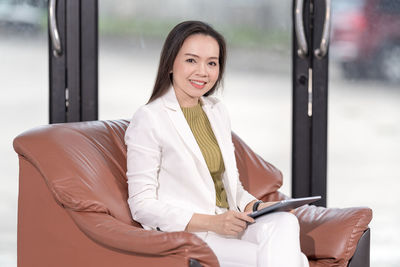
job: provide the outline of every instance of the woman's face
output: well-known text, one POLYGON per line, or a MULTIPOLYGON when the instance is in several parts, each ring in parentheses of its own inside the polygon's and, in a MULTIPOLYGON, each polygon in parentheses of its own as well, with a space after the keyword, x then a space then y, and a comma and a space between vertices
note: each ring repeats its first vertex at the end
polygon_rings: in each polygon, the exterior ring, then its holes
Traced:
POLYGON ((217 41, 211 36, 200 34, 196 34, 188 37, 184 42, 175 59, 172 70, 173 76, 173 86, 180 106, 185 107, 195 106, 198 102, 200 97, 209 91, 215 84, 219 75, 219 46, 217 41))

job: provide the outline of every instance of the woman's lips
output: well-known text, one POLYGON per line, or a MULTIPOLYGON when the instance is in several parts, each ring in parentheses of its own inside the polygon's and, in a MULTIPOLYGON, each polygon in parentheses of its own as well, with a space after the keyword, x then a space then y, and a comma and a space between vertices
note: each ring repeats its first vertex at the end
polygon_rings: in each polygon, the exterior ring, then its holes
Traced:
POLYGON ((202 89, 205 87, 206 83, 207 82, 195 80, 189 80, 190 82, 195 88, 202 89))

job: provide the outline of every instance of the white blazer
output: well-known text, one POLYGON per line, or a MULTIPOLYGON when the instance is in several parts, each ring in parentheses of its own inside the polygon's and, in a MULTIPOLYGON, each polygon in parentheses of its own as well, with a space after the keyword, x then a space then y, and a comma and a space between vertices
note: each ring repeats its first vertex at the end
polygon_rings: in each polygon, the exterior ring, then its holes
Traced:
MULTIPOLYGON (((139 108, 133 117, 125 135, 125 142, 127 146, 127 172, 129 196, 128 203, 134 220, 140 222, 145 229, 157 229, 163 231, 183 231, 194 213, 215 214, 216 208, 216 196, 214 184, 204 158, 179 105, 174 91, 172 87, 163 96, 139 108)), ((244 211, 245 206, 256 198, 244 190, 239 179, 231 136, 231 130, 229 116, 224 106, 218 99, 211 97, 202 97, 200 101, 209 120, 222 154, 225 166, 225 171, 222 177, 227 196, 230 209, 244 211)), ((197 233, 201 237, 205 238, 205 233, 197 233)))

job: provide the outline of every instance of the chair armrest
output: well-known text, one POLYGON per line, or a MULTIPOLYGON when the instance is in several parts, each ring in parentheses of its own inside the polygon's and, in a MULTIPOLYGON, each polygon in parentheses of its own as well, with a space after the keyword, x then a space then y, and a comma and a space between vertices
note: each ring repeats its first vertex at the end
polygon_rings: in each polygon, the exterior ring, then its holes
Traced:
POLYGON ((150 231, 124 223, 105 213, 87 212, 80 212, 68 210, 68 212, 81 231, 94 241, 106 247, 116 250, 121 250, 125 252, 138 254, 143 256, 156 257, 171 255, 179 256, 185 258, 188 266, 191 258, 200 262, 203 267, 215 267, 219 266, 218 260, 213 252, 204 241, 192 233, 186 232, 170 232, 150 231))
POLYGON ((302 251, 306 254, 309 259, 329 259, 329 261, 345 266, 351 258, 356 250, 357 244, 361 236, 368 227, 368 225, 372 218, 372 210, 365 207, 347 208, 343 209, 333 208, 327 208, 312 206, 304 206, 295 210, 294 214, 298 217, 300 225, 300 236, 302 251))

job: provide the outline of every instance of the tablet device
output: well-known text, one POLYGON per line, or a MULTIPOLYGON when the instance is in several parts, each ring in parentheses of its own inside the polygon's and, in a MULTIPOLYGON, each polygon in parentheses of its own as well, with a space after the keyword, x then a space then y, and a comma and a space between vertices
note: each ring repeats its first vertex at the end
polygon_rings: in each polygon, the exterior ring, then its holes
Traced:
POLYGON ((321 196, 315 196, 311 197, 297 198, 292 199, 288 199, 280 201, 267 207, 251 213, 247 216, 249 216, 255 219, 261 216, 272 212, 283 211, 289 211, 304 205, 309 204, 321 199, 321 196))

